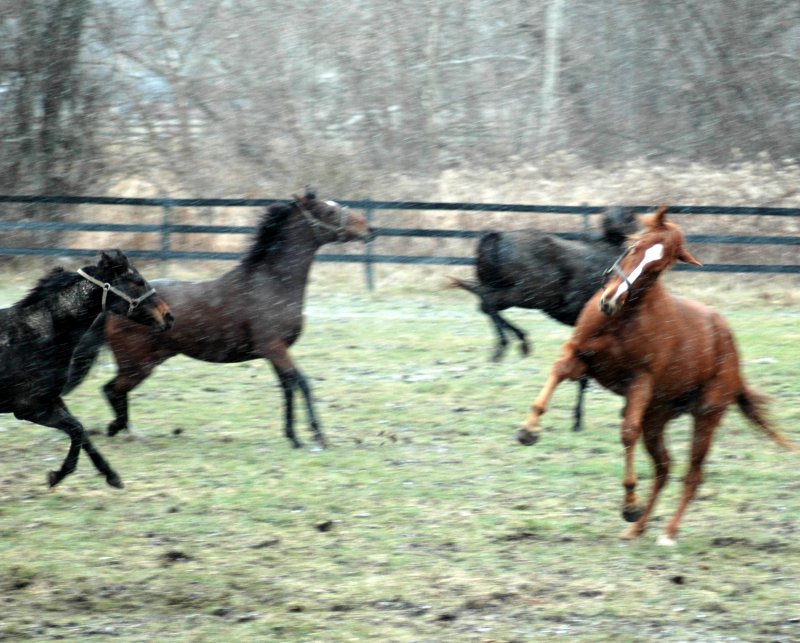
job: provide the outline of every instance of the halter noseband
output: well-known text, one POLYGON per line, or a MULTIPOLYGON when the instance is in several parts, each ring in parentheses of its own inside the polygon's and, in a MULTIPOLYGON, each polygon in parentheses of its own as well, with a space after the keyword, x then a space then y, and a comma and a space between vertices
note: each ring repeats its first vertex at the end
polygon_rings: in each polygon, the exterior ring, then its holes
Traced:
POLYGON ((340 213, 338 225, 333 225, 323 221, 314 216, 310 211, 306 209, 300 201, 295 200, 294 203, 311 227, 315 237, 319 240, 318 230, 321 229, 335 232, 337 236, 337 240, 340 244, 346 240, 346 208, 340 206, 340 213))
POLYGON ((121 298, 130 305, 126 314, 128 316, 145 300, 156 293, 155 288, 152 288, 140 297, 132 298, 126 293, 120 290, 107 282, 103 282, 88 274, 81 269, 77 269, 77 273, 84 278, 93 284, 103 289, 102 300, 102 311, 105 312, 107 296, 109 291, 121 298))
POLYGON ((630 248, 624 251, 616 260, 613 265, 604 272, 604 279, 608 277, 612 273, 616 273, 624 282, 629 290, 633 287, 629 279, 629 277, 620 267, 621 262, 627 255, 630 251, 630 248))

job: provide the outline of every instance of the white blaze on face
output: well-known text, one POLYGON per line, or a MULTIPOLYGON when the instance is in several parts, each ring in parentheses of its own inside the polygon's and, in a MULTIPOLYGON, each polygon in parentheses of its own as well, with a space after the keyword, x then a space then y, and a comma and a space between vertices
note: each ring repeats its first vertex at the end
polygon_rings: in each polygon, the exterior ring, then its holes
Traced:
POLYGON ((633 285, 638 278, 642 273, 646 265, 662 258, 664 253, 664 248, 663 244, 658 243, 647 249, 642 260, 636 268, 627 276, 627 280, 621 282, 609 303, 614 306, 619 298, 629 289, 629 284, 633 285))
POLYGON ((336 202, 332 200, 327 200, 326 202, 329 206, 333 207, 337 207, 339 204, 336 202))

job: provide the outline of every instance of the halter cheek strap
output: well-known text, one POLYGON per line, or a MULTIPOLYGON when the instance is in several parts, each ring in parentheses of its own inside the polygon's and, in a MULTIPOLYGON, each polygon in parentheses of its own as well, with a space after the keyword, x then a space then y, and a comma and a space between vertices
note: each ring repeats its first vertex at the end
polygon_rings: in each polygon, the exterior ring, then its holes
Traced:
POLYGON ((103 290, 102 299, 102 311, 105 313, 107 297, 109 291, 113 293, 128 303, 129 307, 126 315, 128 316, 145 300, 156 293, 155 288, 152 288, 141 296, 136 298, 132 298, 126 293, 120 290, 107 282, 103 282, 90 275, 81 269, 77 269, 77 273, 91 283, 99 287, 103 290))
POLYGON ((344 242, 346 234, 346 219, 347 213, 344 207, 340 208, 340 215, 338 225, 332 225, 317 218, 298 201, 293 202, 312 228, 315 236, 319 240, 318 229, 330 230, 336 233, 338 242, 344 242))

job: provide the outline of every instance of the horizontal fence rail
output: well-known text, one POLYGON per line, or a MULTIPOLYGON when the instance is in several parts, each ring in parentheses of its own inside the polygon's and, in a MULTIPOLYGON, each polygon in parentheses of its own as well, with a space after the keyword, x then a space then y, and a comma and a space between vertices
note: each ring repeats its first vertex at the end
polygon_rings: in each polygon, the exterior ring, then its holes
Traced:
MULTIPOLYGON (((287 200, 262 198, 254 199, 141 198, 97 196, 78 197, 74 196, 0 195, 0 204, 26 204, 107 205, 139 207, 160 207, 163 212, 162 222, 146 224, 48 221, 34 220, 10 220, 0 211, 0 234, 12 231, 153 233, 160 236, 160 248, 150 250, 126 249, 126 253, 133 259, 170 260, 238 260, 242 255, 238 252, 184 251, 172 249, 170 241, 173 234, 230 234, 251 235, 257 229, 253 226, 175 224, 171 222, 172 209, 179 207, 261 207, 287 200)), ((378 210, 415 211, 442 211, 576 215, 583 217, 584 230, 588 224, 588 217, 605 211, 607 206, 582 206, 410 201, 345 200, 340 203, 352 208, 363 209, 369 218, 378 210)), ((369 243, 363 254, 318 254, 315 259, 320 262, 347 262, 365 264, 368 284, 372 287, 374 265, 381 263, 416 265, 472 265, 474 257, 379 254, 373 252, 373 243, 369 243)), ((688 206, 678 205, 669 207, 669 213, 684 215, 720 215, 786 217, 800 218, 800 208, 733 206, 688 206)), ((687 240, 692 243, 800 246, 800 236, 787 235, 723 234, 687 234, 687 240)), ((375 227, 376 237, 404 237, 470 239, 478 238, 484 230, 375 227)), ((4 244, 0 239, 0 255, 76 257, 96 255, 97 249, 59 247, 23 247, 4 244)), ((700 270, 714 272, 800 274, 800 262, 796 264, 705 264, 700 270)), ((581 239, 584 235, 578 232, 551 233, 566 239, 581 239)), ((637 212, 652 211, 653 205, 626 206, 637 212)))

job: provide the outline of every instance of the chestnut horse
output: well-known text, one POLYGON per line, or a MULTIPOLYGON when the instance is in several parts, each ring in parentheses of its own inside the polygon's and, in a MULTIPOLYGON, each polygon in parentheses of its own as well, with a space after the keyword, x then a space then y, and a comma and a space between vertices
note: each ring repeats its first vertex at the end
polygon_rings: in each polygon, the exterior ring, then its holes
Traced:
POLYGON ((533 445, 540 431, 539 422, 556 387, 565 379, 577 379, 588 374, 609 390, 626 398, 621 434, 625 455, 623 517, 632 524, 622 535, 630 540, 643 534, 657 498, 667 480, 671 459, 664 444, 664 428, 669 420, 687 411, 694 417, 690 461, 681 501, 658 544, 673 545, 684 513, 702 479, 702 465, 727 407, 735 402, 746 418, 787 449, 799 450, 772 428, 766 415, 766 398, 747 386, 740 371, 739 359, 731 330, 721 315, 703 304, 674 296, 659 282, 659 275, 677 262, 701 265, 685 247, 682 229, 665 219, 667 207, 663 205, 656 213, 642 219, 644 230, 631 238, 629 249, 610 270, 610 280, 584 307, 570 340, 562 346, 560 358, 553 364, 548 379, 517 435, 520 442, 533 445), (646 503, 642 506, 635 492, 634 449, 640 434, 655 466, 653 487, 646 503))
POLYGON ((118 367, 116 376, 102 388, 116 416, 107 428, 110 436, 128 427, 128 393, 148 377, 159 364, 178 354, 213 363, 234 363, 261 358, 269 361, 277 375, 284 393, 285 434, 294 447, 302 446, 294 431, 294 393, 298 389, 304 397, 309 420, 315 439, 324 447, 325 441, 314 408, 309 384, 289 354, 289 348, 299 337, 302 331, 304 298, 309 273, 315 252, 322 245, 333 241, 367 240, 371 233, 366 219, 335 202, 319 200, 312 190, 288 203, 277 203, 268 207, 261 220, 250 250, 235 267, 213 280, 195 282, 159 280, 153 282, 178 319, 172 330, 159 334, 132 324, 119 315, 109 315, 98 333, 89 334, 74 358, 74 368, 66 389, 74 388, 84 379, 104 340, 111 349, 118 367))

